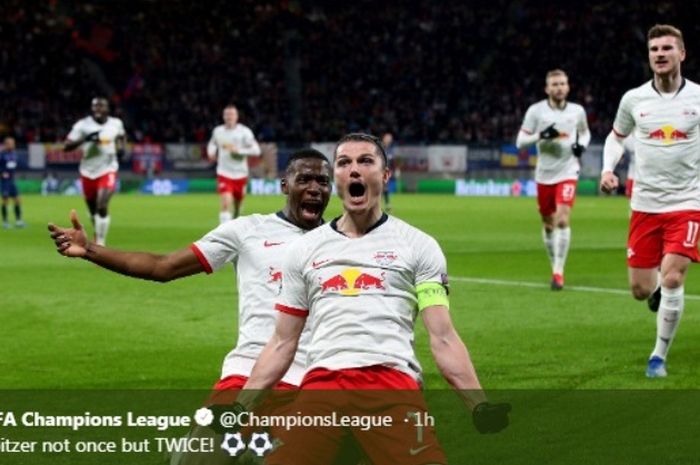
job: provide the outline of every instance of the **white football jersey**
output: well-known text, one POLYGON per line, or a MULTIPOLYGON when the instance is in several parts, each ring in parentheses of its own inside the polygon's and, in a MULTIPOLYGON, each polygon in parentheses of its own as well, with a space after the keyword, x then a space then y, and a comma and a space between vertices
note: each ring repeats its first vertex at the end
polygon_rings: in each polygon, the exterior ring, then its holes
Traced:
POLYGON ((125 135, 124 125, 120 118, 108 117, 104 124, 97 123, 92 116, 88 116, 75 123, 67 137, 68 140, 77 141, 99 130, 99 139, 95 142, 86 141, 81 146, 83 155, 79 168, 80 175, 91 179, 95 179, 108 173, 118 171, 119 166, 116 154, 116 138, 125 135))
POLYGON ((223 176, 232 179, 240 179, 248 176, 248 167, 247 156, 259 156, 261 153, 261 149, 252 132, 247 126, 239 123, 233 129, 229 129, 224 125, 220 125, 215 128, 207 147, 207 152, 210 157, 217 155, 217 175, 223 176))
POLYGON ((576 133, 588 133, 588 125, 585 111, 582 106, 568 101, 563 109, 554 108, 550 106, 548 100, 544 99, 530 106, 525 115, 521 130, 528 134, 534 134, 542 131, 553 124, 555 129, 559 131, 559 137, 551 140, 541 140, 537 142, 537 148, 538 158, 535 173, 535 182, 543 184, 555 184, 567 180, 577 180, 579 175, 580 167, 578 159, 574 156, 571 147, 576 141, 576 133))
MULTIPOLYGON (((260 353, 274 332, 277 313, 274 308, 282 287, 282 262, 290 243, 306 232, 286 219, 281 213, 264 215, 256 214, 243 217, 224 223, 193 244, 192 248, 208 273, 218 270, 228 263, 233 263, 236 271, 239 306, 238 337, 236 346, 224 359, 221 378, 233 375, 249 376, 260 353)), ((308 333, 304 331, 293 363, 282 380, 298 386, 305 370, 308 333)))
POLYGON ((311 334, 308 350, 307 370, 322 368, 334 370, 379 365, 384 365, 403 371, 421 383, 421 368, 414 352, 414 326, 418 311, 416 285, 425 282, 447 283, 446 260, 437 242, 430 236, 398 219, 384 215, 378 224, 361 238, 350 238, 335 230, 335 220, 310 232, 290 246, 283 270, 284 280, 282 295, 276 308, 281 311, 307 318, 306 325, 311 334))
POLYGON ((622 137, 635 134, 635 181, 631 204, 632 210, 653 213, 686 210, 700 210, 700 136, 698 126, 700 122, 700 85, 685 79, 679 90, 674 94, 665 96, 658 92, 651 81, 627 92, 622 98, 613 126, 615 133, 622 137))

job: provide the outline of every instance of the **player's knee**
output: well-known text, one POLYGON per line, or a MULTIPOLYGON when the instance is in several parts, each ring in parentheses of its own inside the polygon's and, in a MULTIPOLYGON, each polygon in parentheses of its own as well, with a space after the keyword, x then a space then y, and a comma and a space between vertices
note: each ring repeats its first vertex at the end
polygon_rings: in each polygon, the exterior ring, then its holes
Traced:
POLYGON ((646 286, 639 283, 632 283, 631 287, 631 291, 633 296, 636 300, 647 300, 653 291, 646 286))
POLYGON ((684 277, 683 273, 677 270, 672 270, 667 272, 666 272, 662 278, 662 285, 667 288, 674 289, 681 287, 684 283, 684 277))

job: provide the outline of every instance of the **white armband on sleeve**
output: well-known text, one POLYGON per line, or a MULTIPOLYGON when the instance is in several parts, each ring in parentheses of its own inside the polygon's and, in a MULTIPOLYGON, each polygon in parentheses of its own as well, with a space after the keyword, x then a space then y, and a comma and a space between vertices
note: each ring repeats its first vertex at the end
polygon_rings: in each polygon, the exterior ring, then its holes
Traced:
POLYGON ((609 172, 613 172, 617 164, 624 154, 624 147, 623 143, 624 139, 620 137, 612 130, 605 141, 603 152, 603 162, 602 173, 609 172))

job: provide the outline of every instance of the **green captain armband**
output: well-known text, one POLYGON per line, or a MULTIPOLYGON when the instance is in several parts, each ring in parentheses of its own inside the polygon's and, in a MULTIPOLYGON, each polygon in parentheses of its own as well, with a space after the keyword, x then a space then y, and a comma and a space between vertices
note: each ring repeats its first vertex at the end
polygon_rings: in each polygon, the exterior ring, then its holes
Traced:
POLYGON ((447 290, 441 283, 435 282, 425 282, 417 285, 416 288, 419 312, 430 306, 442 305, 449 308, 449 302, 447 290))

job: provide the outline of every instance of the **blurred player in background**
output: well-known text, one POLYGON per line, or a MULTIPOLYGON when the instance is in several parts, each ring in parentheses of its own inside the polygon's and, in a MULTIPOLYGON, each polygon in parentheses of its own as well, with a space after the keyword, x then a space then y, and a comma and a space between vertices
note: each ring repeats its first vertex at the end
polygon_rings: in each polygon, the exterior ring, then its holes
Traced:
POLYGON ((575 199, 576 187, 580 169, 579 159, 590 141, 591 135, 588 128, 586 113, 582 106, 566 100, 570 90, 567 74, 561 70, 557 69, 547 72, 545 91, 547 98, 529 106, 515 144, 520 150, 536 144, 538 156, 535 177, 539 210, 543 224, 542 236, 552 269, 551 290, 562 290, 564 285, 564 270, 571 239, 570 216, 575 199))
MULTIPOLYGON (((335 185, 343 204, 342 216, 315 230, 290 246, 283 268, 284 286, 276 307, 280 311, 274 334, 262 352, 245 388, 251 390, 268 389, 276 384, 292 362, 302 330, 308 326, 312 336, 308 349, 308 368, 301 384, 301 393, 308 392, 307 399, 313 399, 315 390, 379 390, 415 393, 410 399, 420 408, 422 372, 413 347, 415 319, 420 315, 427 329, 433 355, 441 372, 473 411, 481 432, 495 432, 507 426, 509 406, 488 404, 465 346, 452 324, 448 309, 446 261, 440 247, 432 237, 381 211, 381 196, 390 175, 381 140, 366 134, 349 134, 341 139, 335 151, 334 170, 335 185)), ((416 435, 414 426, 401 423, 394 429, 369 430, 355 437, 373 463, 442 464, 445 458, 432 428, 425 428, 416 448, 411 448, 416 435)), ((340 447, 344 431, 325 429, 320 435, 310 428, 297 434, 311 436, 313 447, 282 447, 268 455, 268 464, 327 464, 340 447)), ((374 415, 397 413, 392 403, 371 411, 374 415)), ((237 408, 250 407, 255 403, 257 394, 251 391, 237 408)), ((293 446, 303 444, 295 434, 293 446)))
POLYGON ((614 192, 618 187, 620 181, 612 171, 624 152, 623 140, 633 133, 636 140, 635 149, 636 165, 631 204, 632 212, 627 249, 629 278, 632 295, 639 300, 647 299, 649 308, 658 313, 656 342, 647 364, 646 375, 652 377, 667 377, 666 359, 681 318, 684 306, 684 283, 689 264, 700 259, 697 248, 700 223, 700 86, 681 76, 681 65, 686 56, 682 32, 671 25, 656 25, 647 32, 648 57, 653 76, 652 80, 623 94, 612 129, 605 142, 603 167, 601 175, 601 189, 605 192, 614 192))
MULTIPOLYGON (((72 229, 49 225, 49 230, 60 254, 70 257, 79 257, 116 272, 138 278, 164 282, 204 272, 211 273, 232 262, 235 266, 239 299, 239 327, 236 347, 225 357, 220 380, 213 386, 216 391, 240 389, 246 382, 257 358, 273 332, 277 312, 273 309, 282 287, 282 264, 287 248, 294 240, 323 222, 322 217, 330 197, 330 168, 326 157, 314 149, 305 149, 294 153, 290 158, 281 182, 283 191, 287 197, 284 208, 276 213, 264 215, 256 214, 239 218, 221 225, 187 248, 165 255, 140 252, 125 252, 99 246, 88 241, 75 213, 71 213, 72 229)), ((306 366, 306 336, 292 363, 277 385, 277 389, 294 389, 299 385, 306 366)), ((184 456, 182 464, 201 456, 184 456)), ((211 455, 207 454, 206 463, 217 463, 211 455)), ((206 434, 209 429, 192 434, 206 434)), ((220 452, 216 457, 225 458, 220 452)))
POLYGON ((245 196, 248 174, 249 170, 247 156, 261 156, 261 149, 250 128, 238 122, 239 117, 237 107, 233 105, 227 105, 223 112, 224 124, 216 127, 213 132, 207 147, 207 154, 211 161, 217 160, 217 187, 221 200, 221 208, 218 221, 222 224, 232 219, 231 206, 233 202, 233 218, 237 218, 240 213, 241 205, 245 196))
POLYGON ((3 229, 10 229, 7 207, 8 209, 9 199, 12 199, 14 207, 15 225, 18 229, 26 226, 22 219, 21 200, 14 176, 18 165, 18 158, 15 149, 15 142, 14 138, 9 136, 4 139, 2 151, 0 153, 0 189, 2 197, 2 213, 3 229))
MULTIPOLYGON (((382 144, 386 153, 388 166, 391 175, 394 179, 398 190, 398 186, 400 175, 400 169, 398 165, 397 152, 397 146, 392 133, 390 132, 385 132, 382 137, 382 144)), ((390 199, 389 183, 386 184, 383 194, 384 198, 385 211, 390 213, 392 209, 390 199)))
POLYGON ((81 147, 83 155, 79 168, 81 179, 83 194, 89 210, 95 233, 95 239, 98 245, 105 245, 110 223, 110 218, 108 210, 109 202, 116 188, 119 160, 125 151, 126 137, 124 126, 121 119, 109 116, 109 104, 106 98, 96 96, 91 103, 91 115, 80 120, 74 124, 65 142, 64 150, 69 151, 81 147))

